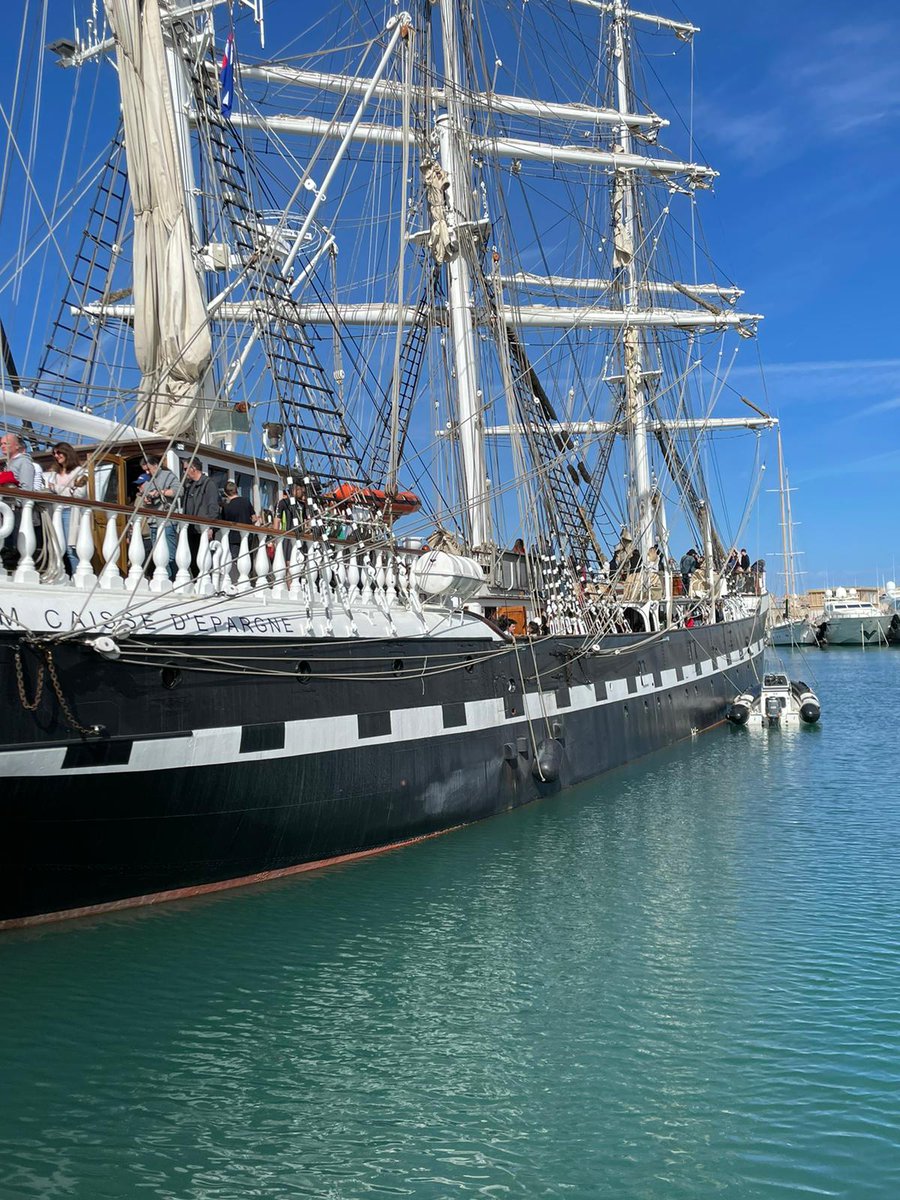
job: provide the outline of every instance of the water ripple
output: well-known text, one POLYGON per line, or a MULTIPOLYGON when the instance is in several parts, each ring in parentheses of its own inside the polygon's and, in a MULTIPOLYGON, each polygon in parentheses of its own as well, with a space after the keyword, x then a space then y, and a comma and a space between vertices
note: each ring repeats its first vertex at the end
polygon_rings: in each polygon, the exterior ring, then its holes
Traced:
POLYGON ((685 1200, 708 1195, 765 1200, 798 1196, 893 1200, 900 1192, 900 801, 895 784, 895 731, 873 722, 864 696, 898 694, 900 653, 822 655, 815 663, 826 714, 821 729, 759 739, 726 729, 527 810, 388 856, 252 891, 6 938, 1 944, 0 1061, 0 1196, 5 1200, 140 1196, 194 1200, 307 1197, 608 1197, 612 1200, 685 1200))

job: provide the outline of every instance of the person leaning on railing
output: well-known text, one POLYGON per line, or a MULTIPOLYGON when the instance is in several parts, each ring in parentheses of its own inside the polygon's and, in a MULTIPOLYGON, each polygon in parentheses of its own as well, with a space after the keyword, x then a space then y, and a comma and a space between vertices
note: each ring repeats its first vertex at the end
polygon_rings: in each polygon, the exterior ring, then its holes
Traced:
MULTIPOLYGON (((85 469, 72 445, 67 442, 60 442, 54 445, 52 452, 53 465, 44 473, 44 483, 47 490, 59 497, 83 498, 87 497, 87 477, 85 469)), ((70 506, 62 507, 63 546, 61 548, 66 573, 71 577, 75 571, 78 561, 71 518, 72 510, 70 506)))
MULTIPOLYGON (((250 499, 239 493, 237 483, 230 479, 224 486, 221 507, 221 516, 223 521, 229 524, 247 525, 256 523, 256 517, 250 499)), ((228 543, 231 560, 230 577, 232 583, 237 582, 239 575, 238 561, 242 539, 242 532, 238 530, 231 530, 228 536, 228 543)), ((248 538, 248 552, 253 550, 248 538)))
MULTIPOLYGON (((185 514, 215 520, 220 517, 220 505, 217 487, 211 478, 203 473, 200 465, 195 461, 185 462, 182 495, 182 509, 185 514)), ((210 527, 191 524, 188 528, 188 542, 191 549, 191 573, 195 578, 199 573, 198 554, 202 539, 209 540, 213 532, 210 527)))
MULTIPOLYGON (((181 483, 175 474, 167 467, 163 465, 157 456, 149 455, 142 462, 142 469, 149 478, 140 487, 140 499, 142 506, 159 513, 163 519, 169 511, 178 511, 178 500, 181 490, 181 483)), ((178 535, 178 523, 170 520, 164 520, 163 526, 169 554, 168 573, 170 579, 174 580, 176 572, 176 554, 178 535)), ((151 550, 156 541, 159 521, 152 518, 149 523, 151 550)))
MULTIPOLYGON (((6 471, 12 475, 15 486, 26 491, 40 490, 41 483, 36 465, 28 454, 24 443, 18 435, 13 433, 6 433, 0 439, 0 451, 5 461, 6 471)), ((16 503, 14 513, 14 528, 6 539, 0 552, 4 566, 8 569, 15 569, 19 561, 18 540, 22 510, 20 505, 16 503)), ((43 542, 40 515, 37 505, 34 505, 32 516, 36 541, 36 552, 40 550, 43 542)))

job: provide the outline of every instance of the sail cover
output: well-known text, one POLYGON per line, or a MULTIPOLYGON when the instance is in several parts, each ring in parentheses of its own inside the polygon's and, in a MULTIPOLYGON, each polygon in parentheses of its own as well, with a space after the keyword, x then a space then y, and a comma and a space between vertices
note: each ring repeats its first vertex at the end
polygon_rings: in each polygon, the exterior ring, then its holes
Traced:
POLYGON ((199 384, 210 361, 211 343, 203 295, 192 259, 189 218, 186 206, 158 0, 104 0, 107 15, 115 35, 127 153, 128 176, 134 212, 134 339, 136 356, 142 375, 137 423, 172 438, 191 430, 200 400, 199 384))

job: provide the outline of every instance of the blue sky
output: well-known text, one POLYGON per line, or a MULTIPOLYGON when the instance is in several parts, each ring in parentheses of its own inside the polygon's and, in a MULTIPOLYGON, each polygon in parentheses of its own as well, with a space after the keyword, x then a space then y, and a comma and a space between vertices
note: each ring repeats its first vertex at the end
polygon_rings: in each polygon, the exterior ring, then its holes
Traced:
MULTIPOLYGON (((765 314, 758 345, 765 369, 765 389, 760 384, 756 343, 745 343, 730 381, 755 402, 782 417, 786 459, 794 488, 796 540, 807 585, 871 582, 900 575, 900 545, 895 532, 900 439, 900 342, 895 282, 900 273, 897 227, 900 191, 900 7, 892 0, 870 0, 856 7, 830 0, 764 0, 752 5, 716 0, 648 0, 641 8, 690 19, 702 29, 695 42, 695 134, 700 156, 721 172, 713 194, 701 200, 702 221, 714 259, 746 292, 743 308, 765 314)), ((774 555, 780 546, 774 497, 764 494, 758 519, 745 536, 753 556, 774 555)), ((59 121, 44 125, 47 147, 61 132, 71 97, 71 74, 50 71, 45 83, 49 105, 59 96, 59 121)), ((299 6, 297 0, 268 0, 269 48, 274 52, 299 6)), ((17 43, 10 37, 0 45, 0 94, 9 105, 17 43)), ((8 289, 0 298, 4 319, 22 331, 29 321, 32 299, 14 301, 8 289)), ((71 32, 71 4, 51 0, 46 41, 71 32)), ((3 225, 3 259, 10 254, 17 227, 8 199, 3 225)), ((673 126, 670 140, 674 153, 686 151, 684 131, 673 126)), ((665 96, 653 95, 656 110, 670 116, 665 96)), ((55 297, 54 271, 51 266, 44 288, 55 297)), ((769 486, 774 486, 774 452, 769 451, 769 486)), ((92 69, 79 86, 94 87, 92 69)), ((6 8, 25 12, 24 0, 6 8)), ((684 114, 687 96, 675 96, 684 114)))
POLYGON ((696 40, 696 139, 708 159, 722 173, 703 219, 717 258, 746 291, 745 305, 767 315, 758 335, 769 402, 760 394, 756 367, 738 367, 731 380, 781 417, 786 459, 791 476, 797 541, 808 586, 839 582, 865 583, 896 575, 900 564, 896 520, 900 441, 900 345, 895 284, 900 266, 897 226, 900 175, 900 6, 875 0, 852 7, 829 0, 728 4, 699 0, 679 6, 703 30, 696 40))

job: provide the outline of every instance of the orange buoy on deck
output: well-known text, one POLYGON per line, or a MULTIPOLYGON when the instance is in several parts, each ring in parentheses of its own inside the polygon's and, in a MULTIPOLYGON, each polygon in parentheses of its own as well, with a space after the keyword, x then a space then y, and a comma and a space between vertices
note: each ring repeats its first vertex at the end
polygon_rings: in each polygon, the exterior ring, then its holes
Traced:
POLYGON ((398 491, 390 496, 386 490, 368 487, 362 488, 346 482, 325 495, 324 499, 335 504, 356 503, 372 508, 380 512, 390 511, 393 517, 408 515, 418 511, 421 506, 421 499, 412 492, 398 491))

